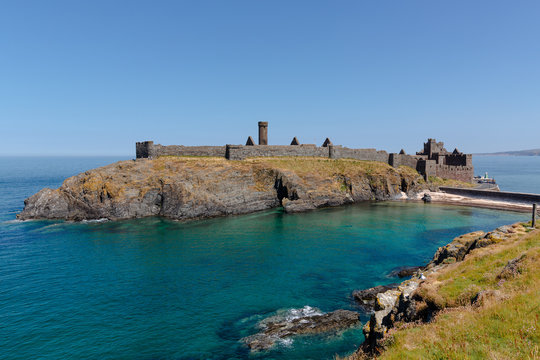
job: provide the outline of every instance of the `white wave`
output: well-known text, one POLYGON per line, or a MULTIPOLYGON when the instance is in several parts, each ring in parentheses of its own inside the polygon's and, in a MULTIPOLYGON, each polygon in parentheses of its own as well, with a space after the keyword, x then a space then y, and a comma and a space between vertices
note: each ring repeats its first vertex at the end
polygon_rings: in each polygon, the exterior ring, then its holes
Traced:
POLYGON ((302 308, 298 308, 286 309, 278 310, 275 315, 268 317, 262 320, 258 323, 258 328, 266 328, 268 323, 292 322, 293 320, 307 318, 314 316, 320 315, 324 314, 320 309, 307 305, 302 308))
POLYGON ((16 224, 25 222, 30 221, 32 220, 25 220, 15 219, 11 219, 13 220, 8 220, 1 223, 6 224, 16 224))
POLYGON ((283 339, 279 339, 278 342, 279 344, 285 347, 291 347, 293 343, 293 339, 291 338, 281 338, 283 339))
POLYGON ((80 222, 82 223, 97 223, 106 222, 110 220, 106 218, 101 218, 99 219, 95 219, 87 220, 85 219, 80 222))
POLYGON ((296 319, 301 318, 309 317, 319 315, 323 315, 323 314, 320 310, 320 309, 312 307, 308 305, 307 305, 300 309, 290 309, 285 319, 288 321, 291 321, 296 319))

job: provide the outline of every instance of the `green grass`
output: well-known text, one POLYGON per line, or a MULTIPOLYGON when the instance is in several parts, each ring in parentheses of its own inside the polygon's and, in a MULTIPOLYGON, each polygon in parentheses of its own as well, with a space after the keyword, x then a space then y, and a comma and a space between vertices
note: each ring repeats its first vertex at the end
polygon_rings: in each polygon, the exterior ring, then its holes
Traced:
POLYGON ((384 174, 389 172, 394 173, 396 170, 389 165, 381 162, 346 159, 333 159, 310 157, 276 157, 272 158, 251 158, 244 161, 256 163, 268 164, 281 169, 293 171, 298 174, 313 173, 326 174, 343 173, 356 173, 360 172, 369 175, 384 174))
POLYGON ((450 266, 435 278, 438 293, 450 308, 441 311, 431 323, 409 328, 392 330, 387 349, 379 358, 384 359, 540 359, 540 230, 530 233, 520 232, 510 239, 488 247, 476 250, 462 262, 450 266), (526 253, 521 272, 517 277, 501 282, 497 276, 509 260, 519 257, 526 253), (486 300, 482 306, 459 306, 461 300, 481 290, 497 290, 502 297, 486 300))
POLYGON ((538 359, 540 355, 539 348, 540 339, 539 334, 539 308, 540 290, 536 287, 518 294, 505 301, 494 304, 485 309, 477 310, 469 307, 455 311, 448 311, 439 315, 435 322, 421 327, 396 332, 393 336, 393 343, 379 359, 538 359))
POLYGON ((428 182, 438 187, 442 186, 453 187, 467 188, 471 188, 475 187, 475 184, 461 181, 452 179, 446 179, 433 176, 429 176, 428 178, 428 182))

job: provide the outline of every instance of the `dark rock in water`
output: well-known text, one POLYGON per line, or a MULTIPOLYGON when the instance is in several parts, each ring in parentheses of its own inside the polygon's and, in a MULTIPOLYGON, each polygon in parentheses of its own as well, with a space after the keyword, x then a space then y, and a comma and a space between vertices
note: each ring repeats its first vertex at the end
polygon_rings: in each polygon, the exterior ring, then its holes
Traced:
POLYGON ((354 291, 352 295, 355 300, 367 311, 373 311, 375 307, 378 294, 397 288, 398 284, 390 284, 388 285, 382 285, 363 290, 358 290, 354 291))
POLYGON ((391 271, 388 276, 391 277, 397 277, 402 278, 414 275, 417 271, 423 269, 423 267, 421 266, 412 266, 408 267, 399 267, 391 271))
POLYGON ((422 198, 422 199, 424 202, 425 203, 430 203, 432 200, 432 198, 430 194, 426 193, 425 192, 422 198))
POLYGON ((296 335, 313 334, 344 330, 359 323, 359 314, 355 312, 346 310, 338 310, 325 314, 314 308, 307 306, 301 309, 292 309, 283 315, 279 314, 262 320, 258 325, 261 329, 261 332, 247 337, 241 340, 253 351, 267 350, 274 346, 277 342, 287 342, 288 338, 296 335))

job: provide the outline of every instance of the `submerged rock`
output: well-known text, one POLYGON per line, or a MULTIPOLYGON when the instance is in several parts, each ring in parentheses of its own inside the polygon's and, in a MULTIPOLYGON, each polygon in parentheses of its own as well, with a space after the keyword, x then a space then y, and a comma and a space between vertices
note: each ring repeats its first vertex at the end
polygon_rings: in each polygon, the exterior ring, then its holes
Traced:
POLYGON ((359 314, 355 312, 346 310, 338 310, 328 313, 323 313, 318 309, 307 306, 301 309, 292 309, 283 315, 276 315, 265 319, 258 323, 258 327, 262 330, 260 332, 242 339, 241 341, 253 351, 268 350, 279 342, 283 342, 293 336, 307 334, 313 334, 342 331, 359 323, 359 314))

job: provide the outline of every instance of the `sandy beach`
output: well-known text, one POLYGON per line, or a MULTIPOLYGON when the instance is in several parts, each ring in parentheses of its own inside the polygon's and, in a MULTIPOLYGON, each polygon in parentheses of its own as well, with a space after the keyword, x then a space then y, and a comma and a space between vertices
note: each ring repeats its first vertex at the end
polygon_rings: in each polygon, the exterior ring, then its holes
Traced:
POLYGON ((486 199, 468 197, 441 192, 425 191, 407 198, 408 200, 421 201, 424 194, 430 194, 432 203, 440 203, 456 205, 469 206, 515 211, 522 212, 532 212, 532 204, 529 203, 519 202, 501 201, 486 199))

